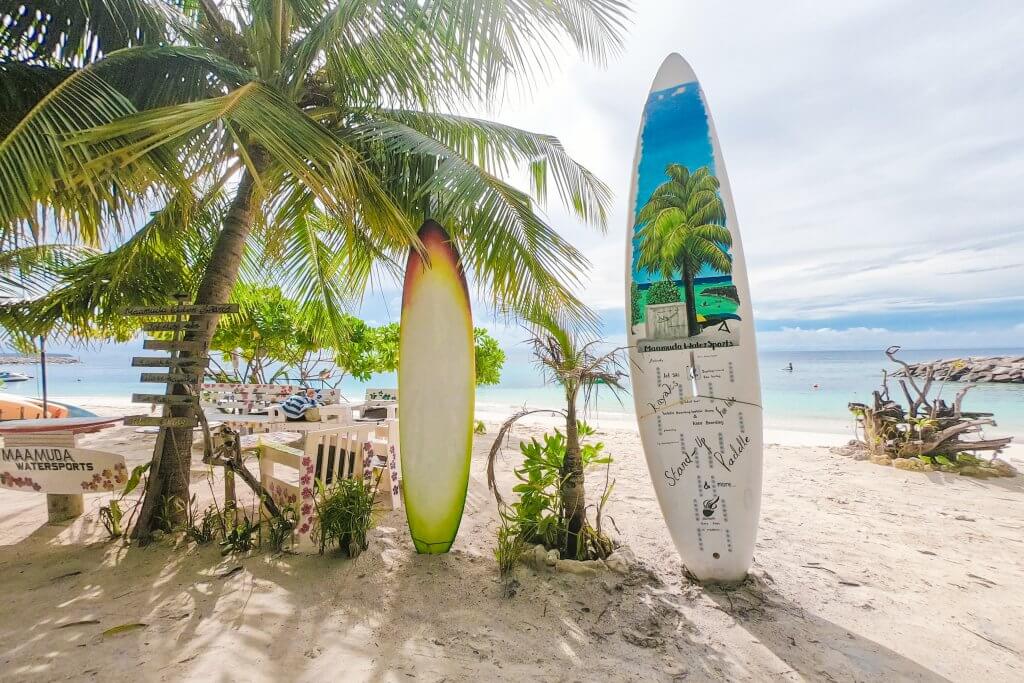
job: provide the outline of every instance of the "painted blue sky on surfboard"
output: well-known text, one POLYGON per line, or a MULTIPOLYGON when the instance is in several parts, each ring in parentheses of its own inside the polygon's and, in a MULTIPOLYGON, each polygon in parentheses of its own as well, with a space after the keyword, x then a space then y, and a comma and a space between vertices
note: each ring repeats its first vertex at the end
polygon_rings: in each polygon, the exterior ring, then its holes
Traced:
MULTIPOLYGON (((637 236, 642 224, 635 219, 631 270, 632 283, 630 314, 635 333, 641 338, 662 339, 703 337, 705 328, 719 325, 720 321, 738 320, 738 297, 730 274, 716 269, 707 263, 703 264, 693 277, 695 305, 688 321, 685 309, 686 290, 680 271, 674 271, 671 285, 661 272, 638 267, 641 239, 637 236), (679 316, 670 305, 678 301, 679 316)), ((715 175, 715 162, 708 119, 699 84, 695 81, 649 93, 640 139, 636 202, 633 211, 636 218, 658 186, 669 180, 665 169, 671 164, 683 165, 691 174, 703 168, 715 175)), ((728 246, 721 245, 725 256, 731 260, 728 246)), ((739 343, 734 333, 724 335, 739 343)))

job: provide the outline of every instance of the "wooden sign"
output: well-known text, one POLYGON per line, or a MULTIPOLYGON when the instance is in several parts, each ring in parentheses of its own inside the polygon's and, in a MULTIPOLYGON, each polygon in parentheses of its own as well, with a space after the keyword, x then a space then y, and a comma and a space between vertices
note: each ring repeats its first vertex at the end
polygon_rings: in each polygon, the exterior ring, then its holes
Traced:
POLYGON ((198 322, 178 321, 169 321, 167 322, 147 322, 142 325, 142 329, 149 332, 164 331, 192 331, 201 329, 202 325, 198 322))
POLYGON ((176 358, 136 357, 132 358, 132 367, 172 367, 180 371, 184 371, 178 366, 203 366, 195 368, 197 372, 204 369, 208 361, 208 357, 176 358))
POLYGON ((184 315, 207 314, 226 314, 238 312, 238 304, 220 304, 218 305, 194 305, 172 306, 138 306, 126 308, 125 314, 137 316, 148 315, 184 315))
POLYGON ((191 428, 197 426, 197 420, 193 418, 183 417, 168 417, 141 415, 124 417, 124 424, 127 426, 150 426, 174 428, 191 428))
POLYGON ((6 447, 0 448, 0 487, 19 491, 66 495, 93 492, 121 490, 128 476, 124 457, 113 453, 60 446, 39 445, 6 447))
POLYGON ((139 403, 148 403, 176 405, 189 404, 193 402, 193 397, 188 395, 143 394, 138 394, 132 393, 132 402, 139 403))
POLYGON ((150 339, 146 339, 143 344, 143 348, 147 350, 183 351, 196 352, 201 353, 206 349, 202 342, 150 339))
POLYGON ((142 373, 140 376, 140 382, 147 383, 169 383, 194 384, 198 382, 199 377, 199 373, 192 374, 184 372, 171 372, 167 373, 142 373))

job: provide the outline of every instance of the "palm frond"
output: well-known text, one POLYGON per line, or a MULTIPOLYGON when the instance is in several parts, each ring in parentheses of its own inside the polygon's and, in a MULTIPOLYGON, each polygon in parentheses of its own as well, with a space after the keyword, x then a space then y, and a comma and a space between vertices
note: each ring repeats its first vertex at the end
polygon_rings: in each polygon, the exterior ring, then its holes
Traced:
POLYGON ((69 136, 131 116, 136 111, 131 102, 96 74, 94 68, 87 67, 64 79, 29 112, 0 142, 0 245, 8 245, 28 231, 34 241, 41 241, 45 226, 51 224, 87 244, 99 244, 102 232, 120 233, 124 222, 168 183, 180 178, 176 159, 159 151, 114 164, 87 167, 88 162, 120 150, 121 142, 116 136, 100 141, 69 141, 69 136))
POLYGON ((176 292, 193 293, 198 281, 196 274, 201 272, 209 256, 209 249, 226 207, 222 194, 214 193, 199 203, 189 195, 179 195, 158 212, 121 246, 108 252, 95 253, 57 270, 60 283, 49 292, 26 305, 29 321, 24 325, 38 334, 57 334, 64 337, 82 339, 104 338, 127 339, 137 330, 137 321, 122 316, 124 308, 134 305, 159 305, 169 303, 176 292))
POLYGON ((0 54, 9 55, 20 61, 34 61, 80 67, 116 50, 129 46, 165 42, 187 30, 190 23, 174 3, 160 0, 23 0, 19 2, 5 2, 0 8, 0 54))
POLYGON ((612 191, 591 172, 570 156, 557 138, 482 119, 449 114, 387 109, 377 113, 381 118, 355 128, 357 134, 380 135, 386 139, 402 131, 393 127, 394 122, 406 126, 443 144, 447 149, 492 174, 505 175, 516 166, 529 165, 532 195, 543 204, 549 182, 553 183, 564 205, 586 222, 603 230, 607 227, 607 217, 612 201, 612 191))
POLYGON ((548 48, 568 38, 586 58, 601 64, 619 50, 629 14, 628 5, 620 0, 429 0, 422 5, 427 26, 450 54, 460 56, 477 91, 486 96, 497 94, 511 76, 529 78, 548 70, 555 52, 548 48))

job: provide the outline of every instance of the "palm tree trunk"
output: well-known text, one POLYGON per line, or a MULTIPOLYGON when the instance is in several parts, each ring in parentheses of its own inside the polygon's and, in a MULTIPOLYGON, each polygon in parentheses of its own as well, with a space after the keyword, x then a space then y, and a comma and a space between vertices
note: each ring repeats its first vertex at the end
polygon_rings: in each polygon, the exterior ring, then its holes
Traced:
MULTIPOLYGON (((141 543, 147 542, 153 530, 157 509, 166 512, 171 518, 162 521, 166 525, 178 525, 186 516, 190 498, 189 494, 192 442, 192 428, 166 430, 162 451, 159 455, 159 467, 151 471, 138 521, 131 535, 141 543)), ((222 228, 200 283, 195 300, 196 305, 224 304, 228 302, 237 279, 246 241, 252 225, 255 184, 251 171, 247 168, 243 174, 222 224, 222 228)), ((197 354, 183 351, 180 355, 185 358, 194 355, 206 356, 219 316, 211 315, 199 318, 206 321, 200 330, 187 333, 186 340, 201 343, 203 351, 197 354)), ((193 405, 171 406, 170 415, 177 417, 193 417, 193 405)), ((256 149, 248 151, 258 172, 266 166, 265 157, 256 149)), ((174 385, 174 394, 187 394, 186 387, 174 385)))
POLYGON ((690 272, 688 266, 684 263, 681 274, 684 284, 685 305, 687 317, 688 336, 696 336, 701 330, 697 320, 695 290, 694 289, 694 274, 690 272))
POLYGON ((561 471, 561 493, 563 509, 563 520, 568 527, 562 556, 570 559, 578 557, 580 533, 585 522, 585 492, 583 471, 576 413, 576 395, 570 395, 567 402, 566 421, 566 452, 561 471))

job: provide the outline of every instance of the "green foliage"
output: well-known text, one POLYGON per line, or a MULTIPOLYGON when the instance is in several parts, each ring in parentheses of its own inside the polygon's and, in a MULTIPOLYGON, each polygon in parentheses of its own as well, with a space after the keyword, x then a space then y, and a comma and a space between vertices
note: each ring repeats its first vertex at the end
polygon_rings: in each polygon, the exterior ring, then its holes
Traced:
POLYGON ((497 542, 494 553, 502 577, 507 577, 514 569, 527 547, 522 534, 514 519, 514 514, 504 508, 499 510, 500 524, 497 536, 497 542))
POLYGON ((361 479, 341 479, 327 488, 317 479, 315 501, 317 516, 312 536, 318 540, 320 553, 324 554, 328 549, 335 547, 338 552, 346 552, 351 557, 356 557, 368 547, 367 533, 373 524, 373 519, 375 488, 367 487, 361 479))
POLYGON ((651 284, 648 290, 647 304, 650 305, 676 303, 680 301, 680 296, 678 288, 675 283, 669 280, 662 280, 651 284))
MULTIPOLYGON (((501 525, 499 532, 499 546, 496 552, 500 567, 507 559, 507 552, 512 543, 511 536, 517 536, 524 546, 541 544, 548 548, 563 549, 569 526, 563 516, 561 489, 563 481, 562 469, 566 454, 566 436, 556 429, 553 434, 545 433, 540 441, 534 438, 519 445, 524 460, 514 471, 518 483, 513 488, 519 499, 500 509, 501 525)), ((581 442, 581 458, 584 469, 593 466, 610 464, 613 460, 611 455, 604 451, 604 444, 581 442)), ((593 539, 604 545, 609 542, 589 528, 581 537, 581 547, 577 549, 577 558, 602 555, 586 545, 593 539)), ((578 427, 581 440, 594 435, 595 431, 584 422, 579 422, 578 427)), ((606 501, 609 490, 602 497, 601 509, 606 501)))
MULTIPOLYGON (((220 543, 222 555, 248 552, 253 549, 255 543, 254 538, 259 530, 259 522, 250 520, 246 515, 233 515, 233 522, 229 525, 223 538, 220 543)), ((225 512, 225 517, 229 516, 225 512)))
POLYGON ((210 505, 199 516, 196 505, 196 497, 194 494, 190 502, 185 530, 187 536, 201 546, 211 542, 214 538, 217 526, 221 525, 221 518, 220 513, 216 505, 210 505))
POLYGON ((179 530, 179 521, 187 512, 187 507, 181 499, 171 496, 163 496, 160 500, 160 504, 155 514, 154 525, 154 529, 159 530, 165 533, 172 533, 179 530))
MULTIPOLYGON (((326 361, 320 361, 320 344, 329 344, 332 340, 317 333, 316 322, 298 300, 286 297, 279 287, 237 285, 233 298, 241 306, 238 314, 223 317, 210 347, 224 355, 225 362, 238 362, 238 368, 222 374, 222 378, 242 382, 265 383, 293 373, 302 376, 318 364, 332 364, 337 373, 331 377, 338 382, 347 374, 364 383, 375 374, 397 371, 400 329, 396 322, 375 327, 352 315, 340 314, 340 323, 345 330, 343 342, 339 345, 326 347, 326 361)), ((498 384, 505 356, 497 341, 484 328, 474 328, 477 384, 498 384)))
MULTIPOLYGON (((483 328, 474 328, 476 385, 491 385, 500 383, 500 375, 506 356, 497 341, 483 328)), ((371 341, 374 366, 371 372, 378 373, 397 371, 400 329, 398 324, 390 324, 375 328, 368 328, 368 337, 371 341)))
POLYGON ((642 294, 640 289, 636 282, 631 282, 630 287, 630 313, 632 325, 637 325, 644 321, 645 318, 642 303, 642 294))
POLYGON ((275 516, 269 518, 267 522, 267 538, 272 552, 281 552, 292 538, 292 532, 296 525, 297 513, 294 505, 288 505, 281 509, 284 520, 275 516))
POLYGON ((101 506, 98 513, 100 520, 111 539, 115 539, 121 537, 125 531, 120 524, 124 516, 120 506, 119 500, 114 499, 106 506, 101 506))
POLYGON ((100 519, 112 540, 124 535, 125 530, 121 524, 124 517, 124 512, 121 507, 121 501, 138 487, 143 475, 147 472, 151 464, 149 461, 133 468, 120 495, 112 499, 108 505, 100 507, 98 513, 100 519))
POLYGON ((733 267, 727 251, 732 243, 731 234, 725 226, 726 213, 719 191, 719 182, 708 167, 702 167, 692 172, 680 164, 669 164, 665 171, 669 179, 656 188, 641 209, 637 217, 640 227, 637 233, 639 240, 637 267, 652 273, 659 273, 668 281, 678 272, 691 281, 705 264, 722 273, 730 273, 733 267))
POLYGON ((487 432, 486 426, 484 422, 480 420, 475 420, 474 427, 474 434, 479 435, 485 435, 487 432))
POLYGON ((468 274, 497 305, 521 312, 540 306, 577 325, 593 318, 571 290, 588 261, 549 224, 541 211, 552 188, 569 211, 592 226, 604 228, 612 198, 608 187, 570 157, 554 137, 450 112, 457 107, 479 111, 497 103, 510 86, 528 87, 570 45, 586 58, 602 63, 621 46, 629 6, 617 0, 547 0, 543 3, 413 2, 204 2, 25 0, 21 9, 0 8, 0 89, 7 105, 0 114, 0 244, 5 249, 49 235, 57 242, 119 251, 102 269, 110 278, 76 278, 73 295, 50 298, 41 308, 79 334, 88 334, 91 316, 104 316, 128 303, 163 303, 178 288, 161 292, 149 282, 177 282, 193 293, 204 277, 209 251, 175 264, 174 257, 195 234, 195 215, 210 208, 220 226, 243 176, 254 182, 256 193, 238 203, 251 225, 204 236, 208 248, 217 240, 246 259, 241 276, 253 284, 279 279, 339 345, 343 336, 342 311, 366 291, 375 264, 391 269, 416 245, 415 230, 427 213, 446 225, 459 245, 468 274), (174 228, 162 235, 157 270, 127 256, 126 239, 149 210, 154 220, 174 228), (527 171, 527 191, 517 188, 516 169, 527 171))
POLYGON ((496 385, 500 383, 501 377, 501 370, 505 361, 506 357, 497 340, 490 336, 485 328, 474 328, 475 360, 476 385, 496 385))
POLYGON ((288 367, 298 365, 307 354, 317 350, 311 327, 303 315, 298 301, 285 297, 280 288, 246 285, 240 285, 235 288, 233 299, 239 306, 239 313, 222 318, 211 343, 211 350, 222 353, 226 361, 245 361, 246 367, 237 371, 237 379, 242 382, 261 383, 273 381, 274 377, 265 375, 271 362, 288 367))

